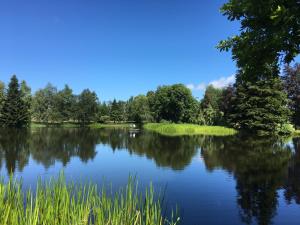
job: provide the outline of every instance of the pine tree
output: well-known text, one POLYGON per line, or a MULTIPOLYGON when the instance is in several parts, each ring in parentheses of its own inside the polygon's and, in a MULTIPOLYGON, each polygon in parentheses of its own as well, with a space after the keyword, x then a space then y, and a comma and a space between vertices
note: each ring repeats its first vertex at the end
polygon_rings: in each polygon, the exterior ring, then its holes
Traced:
POLYGON ((15 128, 25 127, 29 125, 30 121, 30 114, 28 105, 24 102, 23 95, 20 89, 20 88, 17 77, 14 74, 9 84, 8 88, 4 102, 1 112, 0 119, 0 126, 5 127, 17 127, 15 128))
POLYGON ((283 91, 283 86, 281 80, 275 77, 271 79, 267 79, 255 82, 245 82, 240 79, 237 79, 236 88, 236 95, 234 99, 234 108, 231 116, 235 127, 250 132, 261 135, 273 134, 275 135, 289 133, 286 129, 286 125, 288 124, 290 112, 287 106, 288 102, 286 94, 283 91))
POLYGON ((289 103, 289 107, 293 114, 292 115, 292 121, 293 123, 297 128, 300 127, 300 64, 295 64, 295 66, 294 67, 288 66, 285 67, 284 72, 283 78, 285 89, 286 92, 290 101, 289 103))

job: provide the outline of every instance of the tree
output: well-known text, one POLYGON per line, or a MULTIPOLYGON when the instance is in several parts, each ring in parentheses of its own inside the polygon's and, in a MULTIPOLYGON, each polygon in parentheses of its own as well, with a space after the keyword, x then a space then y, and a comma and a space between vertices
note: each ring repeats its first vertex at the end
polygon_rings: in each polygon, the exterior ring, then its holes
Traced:
POLYGON ((237 88, 233 112, 231 116, 233 121, 235 121, 234 127, 261 135, 274 134, 274 135, 281 134, 286 134, 290 131, 285 129, 287 122, 288 124, 290 112, 286 106, 288 103, 286 95, 283 91, 283 86, 281 81, 278 77, 273 79, 259 81, 255 83, 249 82, 243 82, 242 80, 238 79, 236 86, 237 88))
POLYGON ((115 124, 118 121, 122 121, 123 115, 122 104, 121 106, 120 102, 117 102, 115 98, 111 104, 110 111, 110 118, 115 124))
POLYGON ((97 96, 95 92, 92 92, 88 89, 86 89, 82 91, 82 92, 78 97, 77 107, 76 108, 76 112, 78 121, 80 122, 82 126, 85 126, 95 120, 96 116, 98 112, 98 100, 97 96))
POLYGON ((23 80, 21 83, 20 88, 21 93, 22 97, 23 100, 27 108, 30 112, 30 120, 31 118, 31 109, 32 101, 31 88, 27 85, 26 81, 23 80))
POLYGON ((231 115, 233 114, 234 102, 234 100, 236 96, 236 90, 234 86, 232 85, 230 85, 223 90, 221 99, 220 104, 220 109, 223 113, 224 120, 225 124, 230 125, 231 125, 232 121, 231 115))
POLYGON ((41 89, 36 92, 33 98, 32 109, 33 119, 39 122, 47 122, 45 123, 54 122, 58 122, 62 121, 61 115, 60 114, 58 110, 57 99, 57 94, 58 92, 56 87, 49 83, 44 89, 41 89))
POLYGON ((3 105, 5 98, 5 84, 4 83, 0 81, 0 112, 1 114, 1 109, 3 105))
POLYGON ((221 103, 223 90, 215 87, 211 85, 209 85, 206 89, 203 100, 202 100, 201 104, 205 122, 205 124, 210 125, 217 125, 222 123, 223 113, 221 110, 221 103))
POLYGON ((238 0, 231 0, 223 6, 221 10, 226 17, 232 21, 236 20, 241 22, 241 31, 239 35, 222 42, 218 46, 220 50, 232 50, 233 59, 237 62, 238 69, 237 94, 237 104, 243 104, 236 107, 237 110, 244 109, 236 113, 236 123, 243 129, 256 132, 255 128, 265 134, 270 132, 274 134, 279 132, 278 127, 284 127, 288 122, 286 106, 286 97, 283 93, 280 82, 279 78, 279 64, 282 58, 285 63, 291 62, 296 55, 300 53, 300 38, 299 34, 300 26, 300 3, 296 0, 283 1, 269 0, 264 1, 248 0, 236 1, 238 0), (267 116, 266 120, 261 119, 262 115, 267 116), (261 105, 261 103, 275 104, 273 105, 261 105), (267 97, 267 102, 263 99, 257 99, 267 97), (279 92, 275 88, 280 87, 279 92), (276 120, 280 124, 274 124, 276 120), (261 123, 270 123, 271 124, 258 124, 261 123), (244 101, 249 102, 246 105, 244 101), (276 119, 273 122, 271 118, 276 119), (252 114, 252 118, 248 117, 252 114), (270 94, 273 92, 277 94, 270 94), (276 130, 269 130, 271 128, 276 130), (274 108, 277 109, 276 113, 274 108))
POLYGON ((289 107, 293 114, 292 115, 292 120, 293 124, 297 127, 300 127, 300 64, 295 64, 295 66, 293 67, 286 65, 284 71, 283 78, 285 90, 287 94, 290 101, 289 102, 289 107))
POLYGON ((149 104, 148 99, 146 96, 142 95, 138 95, 128 102, 128 108, 129 120, 133 121, 137 123, 141 123, 146 121, 150 121, 152 120, 152 116, 151 116, 149 104))
POLYGON ((74 108, 76 103, 76 99, 71 88, 67 85, 65 85, 64 89, 58 92, 57 95, 56 99, 57 101, 56 106, 57 104, 57 109, 60 115, 60 118, 64 121, 69 121, 75 117, 74 112, 75 108, 74 108))
POLYGON ((175 122, 190 122, 194 116, 195 110, 197 103, 193 96, 191 92, 188 88, 181 84, 176 84, 171 86, 165 86, 159 87, 155 93, 154 102, 154 106, 153 106, 156 116, 157 121, 165 120, 175 122))
POLYGON ((13 75, 9 84, 8 88, 0 115, 0 125, 4 127, 18 127, 16 128, 24 127, 28 126, 30 123, 30 114, 28 105, 25 102, 23 98, 24 95, 22 93, 16 75, 13 75))

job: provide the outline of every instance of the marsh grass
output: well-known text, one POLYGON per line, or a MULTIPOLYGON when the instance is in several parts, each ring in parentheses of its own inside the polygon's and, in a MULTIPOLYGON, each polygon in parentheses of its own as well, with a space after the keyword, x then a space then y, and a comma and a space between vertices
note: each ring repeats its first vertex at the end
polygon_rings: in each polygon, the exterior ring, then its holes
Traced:
POLYGON ((203 126, 191 124, 180 124, 158 123, 149 123, 144 125, 144 128, 151 131, 157 132, 163 135, 171 136, 190 135, 203 135, 222 136, 233 135, 237 133, 237 131, 231 128, 229 128, 218 126, 203 126))
POLYGON ((134 178, 130 177, 127 186, 114 194, 107 192, 105 188, 98 190, 96 185, 91 184, 85 185, 76 185, 73 183, 66 183, 64 175, 60 174, 59 178, 52 178, 46 182, 38 182, 35 193, 30 190, 26 192, 22 191, 22 182, 11 178, 6 184, 2 179, 0 183, 0 225, 87 225, 91 224, 96 225, 175 225, 179 223, 179 218, 175 218, 174 214, 172 214, 170 221, 163 217, 162 202, 159 197, 155 193, 152 185, 141 194, 138 190, 138 184, 134 178))

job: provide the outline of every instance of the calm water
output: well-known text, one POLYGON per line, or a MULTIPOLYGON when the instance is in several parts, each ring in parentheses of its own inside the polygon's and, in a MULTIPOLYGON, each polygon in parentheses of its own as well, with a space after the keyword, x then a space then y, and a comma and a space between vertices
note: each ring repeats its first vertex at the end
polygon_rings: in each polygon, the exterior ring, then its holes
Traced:
POLYGON ((104 179, 115 187, 126 184, 129 173, 137 176, 141 185, 148 185, 151 180, 157 188, 166 188, 166 197, 168 206, 179 206, 184 225, 205 225, 218 224, 222 225, 249 224, 281 224, 300 225, 300 139, 290 140, 284 143, 272 140, 256 140, 249 138, 228 137, 224 138, 198 136, 194 137, 180 137, 172 138, 146 132, 132 133, 123 130, 100 130, 49 128, 42 128, 29 131, 0 130, 0 157, 1 175, 7 177, 10 172, 14 172, 16 177, 22 177, 25 188, 35 184, 38 176, 45 178, 58 174, 60 170, 64 170, 67 178, 77 181, 90 180, 101 185, 104 179))

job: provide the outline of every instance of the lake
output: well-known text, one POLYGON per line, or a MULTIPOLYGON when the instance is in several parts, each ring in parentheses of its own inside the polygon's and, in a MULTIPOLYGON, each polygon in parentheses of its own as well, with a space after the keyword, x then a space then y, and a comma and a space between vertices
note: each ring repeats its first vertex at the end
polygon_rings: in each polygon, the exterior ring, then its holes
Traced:
POLYGON ((46 179, 57 174, 63 169, 67 180, 78 182, 92 181, 100 185, 111 183, 114 189, 125 185, 130 174, 137 177, 141 187, 147 186, 151 181, 156 189, 165 193, 166 211, 178 206, 184 225, 213 225, 257 224, 300 225, 300 138, 282 140, 262 139, 235 136, 227 137, 194 136, 174 137, 167 137, 145 131, 133 132, 129 130, 113 129, 39 128, 29 130, 0 130, 0 158, 1 174, 6 180, 12 171, 17 178, 22 177, 25 189, 34 186, 38 178, 46 179))

